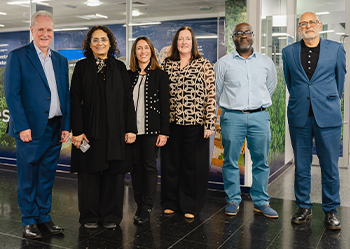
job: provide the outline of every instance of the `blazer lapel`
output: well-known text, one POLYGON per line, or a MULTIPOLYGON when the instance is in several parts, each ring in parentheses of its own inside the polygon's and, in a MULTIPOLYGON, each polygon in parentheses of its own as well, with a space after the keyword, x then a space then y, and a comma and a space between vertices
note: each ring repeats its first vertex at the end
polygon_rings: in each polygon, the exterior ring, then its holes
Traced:
POLYGON ((315 78, 319 72, 321 67, 320 64, 321 61, 327 61, 328 55, 329 50, 327 45, 327 41, 321 38, 320 39, 320 51, 318 60, 316 68, 312 77, 311 80, 315 78))
POLYGON ((303 67, 302 68, 301 59, 301 43, 300 41, 296 43, 295 44, 292 52, 295 62, 295 63, 297 66, 302 75, 306 78, 307 81, 309 81, 309 80, 303 67))
POLYGON ((47 87, 49 87, 47 79, 44 71, 37 53, 34 46, 33 42, 29 44, 29 47, 27 51, 27 56, 35 68, 47 87))
POLYGON ((57 57, 53 51, 51 51, 51 58, 55 75, 56 84, 59 97, 61 103, 62 93, 62 88, 60 80, 60 74, 59 61, 57 57))

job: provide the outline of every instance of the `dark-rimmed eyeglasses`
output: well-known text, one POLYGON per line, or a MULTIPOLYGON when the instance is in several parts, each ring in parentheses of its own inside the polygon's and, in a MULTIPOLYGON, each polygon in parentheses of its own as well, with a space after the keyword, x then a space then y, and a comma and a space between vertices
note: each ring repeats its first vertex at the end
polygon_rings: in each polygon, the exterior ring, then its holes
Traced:
POLYGON ((237 37, 242 37, 245 33, 246 36, 250 36, 249 37, 253 35, 253 31, 236 31, 238 32, 234 32, 233 35, 237 37))
POLYGON ((311 27, 315 27, 319 22, 318 20, 310 20, 308 21, 300 22, 299 25, 299 27, 304 28, 306 28, 309 24, 311 27))

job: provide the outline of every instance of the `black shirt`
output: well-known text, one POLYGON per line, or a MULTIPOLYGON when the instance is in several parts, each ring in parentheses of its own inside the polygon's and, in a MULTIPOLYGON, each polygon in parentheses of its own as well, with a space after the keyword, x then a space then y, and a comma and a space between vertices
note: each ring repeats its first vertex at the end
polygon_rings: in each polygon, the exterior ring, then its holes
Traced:
MULTIPOLYGON (((316 68, 319 57, 320 49, 320 41, 317 47, 307 47, 305 44, 304 40, 301 40, 301 52, 300 57, 301 59, 301 63, 306 74, 310 81, 312 77, 316 68)), ((314 116, 313 114, 311 102, 310 101, 309 116, 314 116)))

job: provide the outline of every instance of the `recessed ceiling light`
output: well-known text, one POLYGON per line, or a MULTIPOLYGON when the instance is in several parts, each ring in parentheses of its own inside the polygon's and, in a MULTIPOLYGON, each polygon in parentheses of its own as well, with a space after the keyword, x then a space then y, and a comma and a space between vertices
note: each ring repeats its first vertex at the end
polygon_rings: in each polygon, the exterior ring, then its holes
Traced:
POLYGON ((330 12, 320 12, 316 13, 316 15, 323 15, 330 14, 330 12))
POLYGON ((97 14, 89 14, 91 15, 86 15, 76 16, 76 17, 89 20, 94 19, 104 18, 108 18, 108 17, 103 15, 97 14))
POLYGON ((97 17, 106 18, 107 20, 108 16, 97 14, 96 15, 97 17))
POLYGON ((0 47, 4 47, 10 45, 8 44, 0 44, 0 47))
POLYGON ((137 10, 132 10, 132 16, 139 16, 142 14, 137 10))
POLYGON ((0 12, 0 15, 6 15, 6 13, 2 12, 0 12))
POLYGON ((54 29, 55 32, 60 31, 70 31, 83 30, 87 30, 90 28, 86 27, 78 27, 74 28, 62 28, 54 29))
POLYGON ((0 27, 4 27, 6 25, 0 24, 0 27))
POLYGON ((87 2, 87 6, 93 7, 98 6, 101 4, 99 0, 88 0, 87 2))
MULTIPOLYGON (((13 1, 7 2, 7 4, 12 5, 22 5, 26 4, 24 5, 30 4, 30 2, 29 0, 24 1, 26 0, 22 1, 13 1)), ((43 2, 45 1, 51 1, 49 0, 32 0, 31 2, 34 3, 38 3, 44 5, 49 5, 46 3, 43 2)))
MULTIPOLYGON (((141 26, 150 25, 154 25, 161 24, 161 22, 147 22, 143 23, 129 23, 129 26, 141 26)), ((122 26, 125 27, 126 27, 126 23, 125 25, 122 26)))

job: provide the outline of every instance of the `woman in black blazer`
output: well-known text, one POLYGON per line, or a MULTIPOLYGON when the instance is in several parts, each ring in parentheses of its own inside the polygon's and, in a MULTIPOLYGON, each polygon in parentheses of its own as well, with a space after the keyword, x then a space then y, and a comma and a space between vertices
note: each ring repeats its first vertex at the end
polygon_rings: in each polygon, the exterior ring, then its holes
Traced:
POLYGON ((124 175, 132 170, 131 145, 135 140, 137 131, 135 111, 132 98, 132 90, 126 67, 123 62, 116 60, 114 56, 119 54, 116 39, 111 31, 106 26, 94 26, 86 34, 83 45, 85 59, 78 61, 75 67, 71 83, 71 127, 73 134, 72 139, 71 172, 78 172, 78 197, 80 217, 79 222, 87 228, 94 229, 98 227, 98 222, 102 222, 105 228, 114 228, 121 222, 123 213, 124 175), (79 148, 83 140, 89 143, 91 147, 84 154, 79 148))
POLYGON ((131 174, 134 193, 134 198, 137 205, 137 210, 134 217, 135 222, 140 225, 149 221, 151 211, 153 207, 155 197, 158 178, 158 173, 156 165, 156 160, 159 148, 165 145, 169 134, 169 81, 168 74, 161 70, 156 57, 154 47, 150 39, 143 36, 137 38, 134 42, 131 51, 129 76, 133 89, 133 97, 137 120, 137 125, 138 131, 136 140, 132 147, 133 159, 133 170, 131 174))

